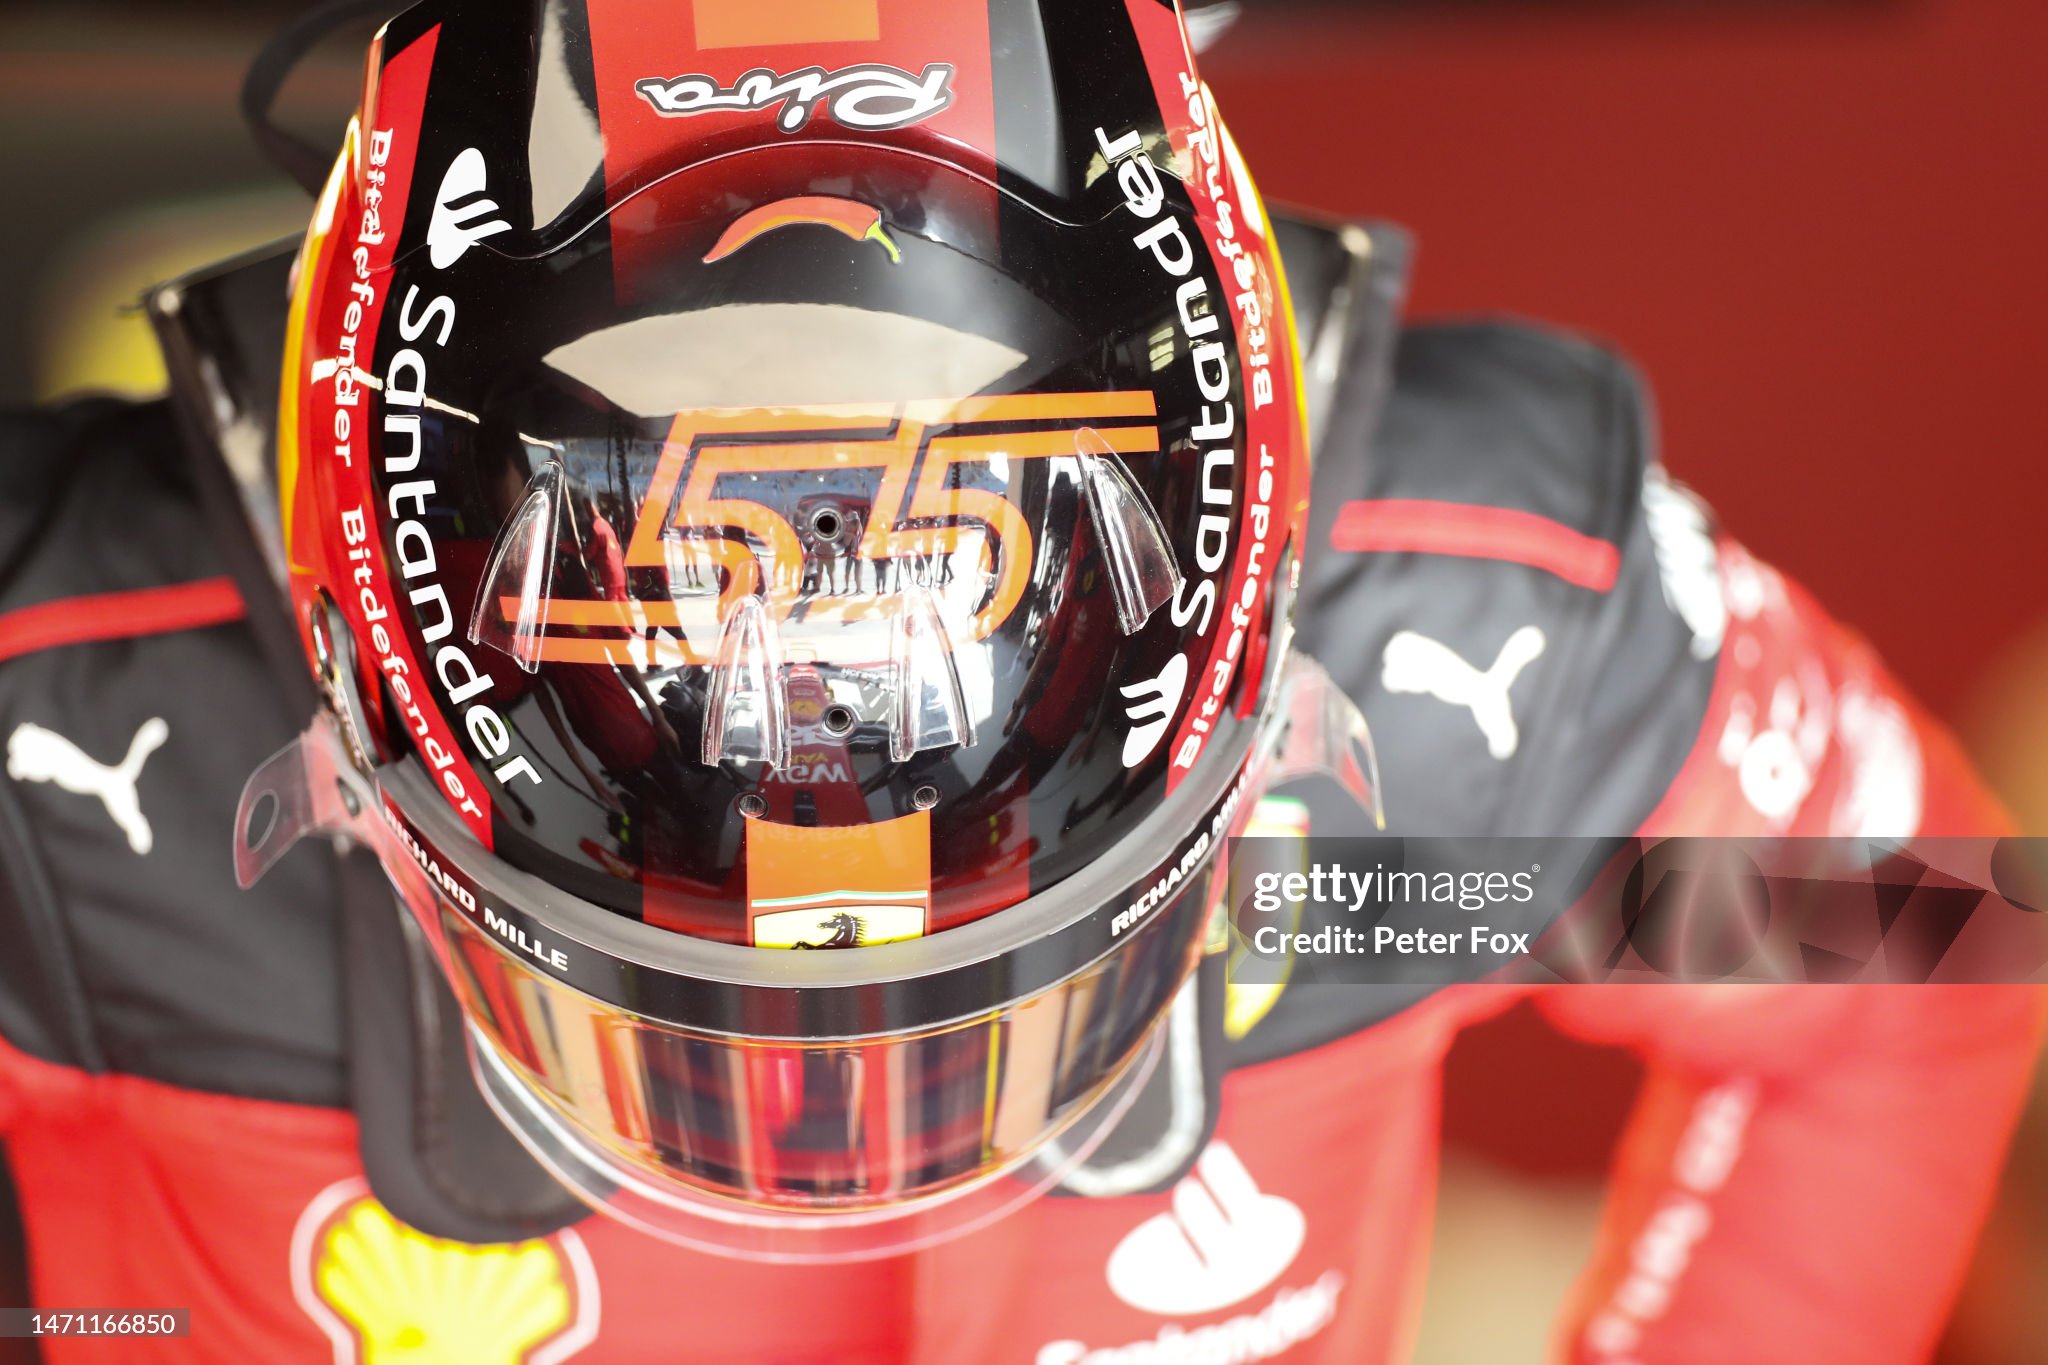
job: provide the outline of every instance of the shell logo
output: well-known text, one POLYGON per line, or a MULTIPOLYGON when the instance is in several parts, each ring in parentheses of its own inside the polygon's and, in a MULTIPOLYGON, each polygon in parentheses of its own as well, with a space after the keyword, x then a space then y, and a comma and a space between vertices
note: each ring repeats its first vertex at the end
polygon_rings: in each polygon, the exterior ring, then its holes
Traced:
POLYGON ((600 1302, 594 1267, 580 1238, 571 1230, 524 1242, 476 1246, 427 1236, 396 1219, 371 1194, 359 1176, 327 1188, 308 1205, 293 1234, 292 1267, 295 1299, 333 1343, 335 1365, 553 1365, 579 1354, 597 1335, 600 1302))

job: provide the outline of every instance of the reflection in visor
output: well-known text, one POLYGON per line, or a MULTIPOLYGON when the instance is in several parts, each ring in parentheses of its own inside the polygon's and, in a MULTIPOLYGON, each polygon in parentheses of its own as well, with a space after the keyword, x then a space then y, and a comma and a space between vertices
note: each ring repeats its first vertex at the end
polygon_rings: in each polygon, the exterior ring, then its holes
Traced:
MULTIPOLYGON (((1192 967, 1200 938, 1161 931, 1137 932, 1126 949, 1019 1003, 948 1028, 895 1039, 796 1043, 723 1038, 676 1029, 596 1001, 533 969, 485 937, 467 916, 443 905, 438 916, 451 950, 458 999, 509 1067, 580 1130, 600 1130, 610 1156, 711 1196, 771 1207, 810 1209, 854 1208, 922 1198, 1010 1169, 1093 1104, 1129 1063, 1192 967)), ((1205 919, 1214 906, 1214 865, 1181 894, 1205 919)), ((1165 927, 1181 920, 1178 907, 1156 913, 1148 924, 1165 927)))
POLYGON ((1129 867, 1092 867, 988 920, 897 943, 814 954, 711 944, 632 923, 509 868, 468 840, 423 773, 405 761, 362 772, 330 716, 252 775, 238 813, 237 876, 246 886, 303 834, 339 834, 373 847, 466 1013, 474 1072, 490 1105, 543 1165, 594 1207, 652 1236, 716 1253, 779 1261, 831 1262, 902 1253, 982 1226, 1071 1175, 1117 1123, 1156 1062, 1171 1007, 1222 916, 1225 848, 1268 785, 1312 772, 1336 779, 1377 814, 1369 734, 1317 667, 1295 656, 1276 709, 1240 773, 1212 772, 1157 813, 1156 867, 1132 880, 1129 867))

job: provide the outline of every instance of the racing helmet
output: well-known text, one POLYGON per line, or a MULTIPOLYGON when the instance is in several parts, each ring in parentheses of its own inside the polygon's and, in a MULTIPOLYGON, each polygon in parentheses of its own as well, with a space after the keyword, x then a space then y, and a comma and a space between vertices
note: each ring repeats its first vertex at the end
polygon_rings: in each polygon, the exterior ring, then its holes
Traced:
POLYGON ((363 95, 297 261, 279 409, 280 517, 296 622, 328 707, 306 736, 250 779, 234 850, 245 885, 306 832, 338 834, 374 848, 463 1011, 478 1084, 500 1117, 551 1173, 597 1208, 669 1240, 741 1255, 816 1261, 891 1253, 975 1226, 1042 1190, 1107 1131, 1158 1052, 1163 1020, 1218 923, 1221 855, 1286 743, 1290 607, 1309 483, 1288 298, 1259 198, 1197 72, 1178 10, 1160 0, 843 0, 830 3, 428 0, 388 22, 371 46, 363 95))

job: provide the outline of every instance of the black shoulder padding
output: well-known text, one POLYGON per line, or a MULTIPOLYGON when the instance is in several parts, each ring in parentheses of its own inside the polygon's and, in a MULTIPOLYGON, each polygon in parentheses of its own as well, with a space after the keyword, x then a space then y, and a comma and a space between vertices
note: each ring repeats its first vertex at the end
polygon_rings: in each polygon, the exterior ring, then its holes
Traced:
MULTIPOLYGON (((1696 742, 1715 671, 1666 599, 1642 504, 1653 453, 1649 399, 1633 368, 1611 351, 1577 338, 1520 324, 1491 322, 1413 328, 1401 337, 1384 410, 1365 419, 1339 405, 1319 450, 1296 639, 1360 705, 1375 739, 1389 833, 1400 835, 1632 835, 1662 797, 1696 742), (1499 512, 1520 532, 1602 569, 1596 573, 1543 568, 1544 553, 1519 551, 1499 512), (1434 552, 1388 547, 1423 520, 1448 533, 1434 552), (1359 542, 1339 531, 1374 504, 1389 534, 1359 542)), ((1429 987, 1293 984, 1232 1055, 1239 1066, 1317 1046, 1378 1022, 1428 996, 1429 987)))
POLYGON ((1650 452, 1645 388, 1632 366, 1613 351, 1570 334, 1521 323, 1495 321, 1418 326, 1405 331, 1396 354, 1394 395, 1379 426, 1379 457, 1372 461, 1365 490, 1350 495, 1438 500, 1524 510, 1601 540, 1617 541, 1635 515, 1636 495, 1650 452))
POLYGON ((590 1211, 533 1160, 489 1109, 471 1076, 461 1015, 446 981, 423 945, 417 943, 380 869, 368 854, 356 854, 343 867, 349 1098, 359 1121, 359 1149, 370 1185, 380 1202, 405 1222, 429 1235, 478 1244, 541 1236, 587 1217, 590 1211))
MULTIPOLYGON (((49 607, 63 598, 106 589, 120 580, 122 569, 99 564, 77 541, 78 525, 100 505, 121 500, 123 480, 154 490, 161 472, 133 456, 166 421, 162 405, 137 405, 95 397, 39 409, 0 411, 0 621, 20 627, 22 611, 49 607)), ((18 786, 27 773, 11 754, 21 724, 34 722, 27 645, 18 638, 0 657, 0 746, 9 750, 7 781, 0 781, 0 930, 12 948, 0 956, 0 1036, 29 1055, 58 1064, 96 1070, 106 1065, 80 976, 77 946, 57 893, 57 874, 18 786)))
POLYGON ((147 618, 155 598, 126 593, 221 592, 220 539, 203 515, 165 404, 93 403, 8 422, 0 465, 17 500, 0 504, 0 613, 45 622, 83 596, 102 628, 78 642, 22 643, 0 662, 0 742, 26 756, 0 785, 0 911, 25 951, 0 955, 0 1026, 18 1046, 58 1063, 124 1072, 189 1088, 288 1102, 336 1104, 343 1098, 333 857, 320 846, 299 851, 251 894, 236 889, 231 862, 232 815, 245 777, 304 726, 311 708, 278 685, 243 621, 216 612, 213 623, 171 630, 147 618), (119 824, 109 804, 43 776, 53 754, 74 749, 102 766, 142 753, 132 791, 148 836, 119 824))
POLYGON ((1647 394, 1632 367, 1611 352, 1579 339, 1515 323, 1414 327, 1400 341, 1391 393, 1372 438, 1330 445, 1317 467, 1310 543, 1305 553, 1299 640, 1361 704, 1377 740, 1390 824, 1397 833, 1631 833, 1654 806, 1693 744, 1712 681, 1712 663, 1694 657, 1685 625, 1666 604, 1641 505, 1652 440, 1647 394), (1460 508, 1501 509, 1544 524, 1549 538, 1612 557, 1612 582, 1587 586, 1498 549, 1497 556, 1343 549, 1340 527, 1351 504, 1383 502, 1432 505, 1413 514, 1458 521, 1460 508), (1508 735, 1487 731, 1470 708, 1430 693, 1404 663, 1416 636, 1446 647, 1474 670, 1512 678, 1508 735))

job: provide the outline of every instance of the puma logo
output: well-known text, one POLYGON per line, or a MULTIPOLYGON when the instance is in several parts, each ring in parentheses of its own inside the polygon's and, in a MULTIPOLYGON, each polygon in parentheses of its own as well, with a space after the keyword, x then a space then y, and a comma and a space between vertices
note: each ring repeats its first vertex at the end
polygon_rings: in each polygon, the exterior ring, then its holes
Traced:
POLYGON ((148 855, 153 843, 152 830, 141 809, 136 784, 146 760, 168 739, 168 724, 160 718, 151 718, 140 726, 125 757, 117 767, 107 767, 85 754, 68 738, 33 723, 21 723, 7 742, 7 776, 18 782, 53 783, 64 791, 97 797, 137 855, 148 855))
POLYGON ((1520 736, 1512 711, 1509 692, 1522 670, 1543 653, 1547 639, 1541 629, 1531 624, 1518 629, 1506 640, 1493 664, 1482 672, 1441 642, 1413 631, 1401 630, 1388 641, 1383 655, 1382 684, 1390 693, 1427 695, 1470 711, 1486 739, 1491 756, 1502 761, 1516 753, 1520 736))
POLYGON ((1157 676, 1119 689, 1122 696, 1130 702, 1125 715, 1134 728, 1126 735, 1122 751, 1123 767, 1133 768, 1144 761, 1157 745, 1177 710, 1186 684, 1188 666, 1185 654, 1177 654, 1157 676))
POLYGON ((487 166, 479 148, 470 147, 457 154, 440 182, 427 234, 430 259, 434 269, 446 269, 458 262, 477 241, 512 229, 506 219, 490 217, 500 211, 494 199, 476 197, 487 189, 487 166))

